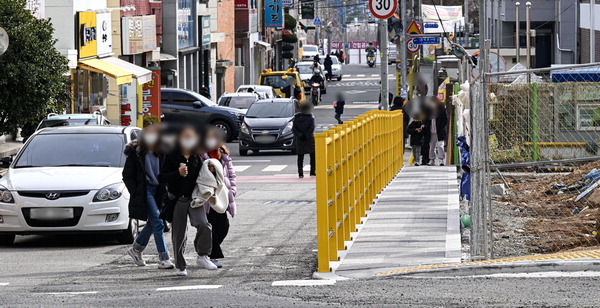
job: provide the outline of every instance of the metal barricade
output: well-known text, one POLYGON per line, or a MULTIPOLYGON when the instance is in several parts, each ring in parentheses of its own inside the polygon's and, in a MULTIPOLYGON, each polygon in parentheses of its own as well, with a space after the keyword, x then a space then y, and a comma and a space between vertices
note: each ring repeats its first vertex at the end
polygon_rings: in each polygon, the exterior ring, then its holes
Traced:
POLYGON ((393 178, 403 165, 404 143, 403 113, 399 111, 385 111, 373 110, 321 133, 315 134, 316 159, 317 176, 316 184, 318 259, 318 272, 331 272, 330 261, 339 261, 339 251, 346 249, 345 242, 351 239, 351 232, 356 232, 356 226, 361 223, 376 196, 393 178))

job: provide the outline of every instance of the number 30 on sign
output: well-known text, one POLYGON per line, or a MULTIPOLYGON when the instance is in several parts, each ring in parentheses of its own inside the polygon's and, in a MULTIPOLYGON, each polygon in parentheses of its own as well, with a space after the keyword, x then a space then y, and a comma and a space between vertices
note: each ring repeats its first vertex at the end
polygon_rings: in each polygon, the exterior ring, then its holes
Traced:
POLYGON ((391 17, 395 13, 397 9, 398 1, 396 0, 369 0, 369 6, 370 10, 374 17, 381 19, 386 19, 391 17))

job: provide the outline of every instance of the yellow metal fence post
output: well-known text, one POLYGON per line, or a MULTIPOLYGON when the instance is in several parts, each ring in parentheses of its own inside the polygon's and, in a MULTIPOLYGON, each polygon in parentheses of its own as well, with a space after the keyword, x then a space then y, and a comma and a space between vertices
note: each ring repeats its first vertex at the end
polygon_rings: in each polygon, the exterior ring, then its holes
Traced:
POLYGON ((322 133, 318 134, 315 134, 315 146, 317 181, 318 185, 316 185, 316 202, 317 206, 316 215, 317 222, 318 260, 318 272, 330 272, 329 259, 329 240, 332 235, 330 229, 328 215, 328 206, 329 208, 327 193, 328 186, 327 171, 328 168, 326 159, 327 153, 327 139, 326 134, 322 133))

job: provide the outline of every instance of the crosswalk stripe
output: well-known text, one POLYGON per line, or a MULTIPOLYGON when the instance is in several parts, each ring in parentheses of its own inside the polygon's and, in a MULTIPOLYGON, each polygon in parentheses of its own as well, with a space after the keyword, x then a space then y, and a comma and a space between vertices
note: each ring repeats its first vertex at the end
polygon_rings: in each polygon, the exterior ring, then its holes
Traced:
POLYGON ((377 77, 380 75, 378 74, 371 74, 371 77, 377 77))
POLYGON ((234 168, 233 168, 236 173, 238 172, 242 172, 246 170, 252 166, 249 165, 234 165, 234 168))
POLYGON ((270 165, 261 170, 264 172, 277 172, 281 171, 287 167, 289 165, 270 165))
POLYGON ((350 77, 352 75, 350 75, 346 74, 348 75, 344 75, 341 77, 350 77))
POLYGON ((357 77, 365 77, 365 74, 359 74, 357 75, 355 76, 357 77))
POLYGON ((156 291, 181 291, 191 290, 212 289, 217 289, 222 287, 222 285, 193 285, 191 286, 187 286, 167 287, 157 288, 156 291))

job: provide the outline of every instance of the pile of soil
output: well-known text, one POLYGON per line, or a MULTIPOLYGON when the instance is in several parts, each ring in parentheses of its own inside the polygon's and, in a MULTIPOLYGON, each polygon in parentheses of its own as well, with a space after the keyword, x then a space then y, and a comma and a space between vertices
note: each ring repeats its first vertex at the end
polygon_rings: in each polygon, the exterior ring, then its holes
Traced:
POLYGON ((600 162, 593 162, 582 166, 575 172, 551 175, 507 176, 510 189, 510 193, 499 199, 494 201, 495 213, 500 214, 494 224, 497 230, 495 238, 500 251, 507 250, 498 254, 504 256, 519 252, 538 253, 548 253, 600 245, 599 227, 600 213, 600 188, 585 198, 576 202, 574 201, 580 192, 551 192, 553 184, 572 184, 594 169, 600 169, 600 162), (510 232, 509 239, 502 244, 504 234, 498 231, 510 232))

